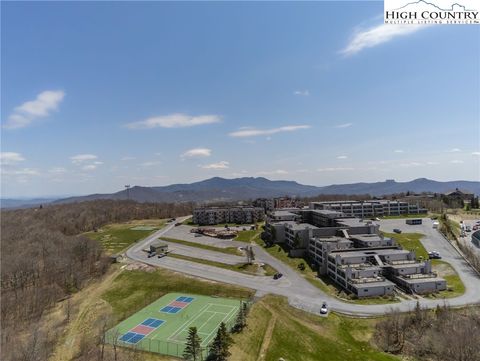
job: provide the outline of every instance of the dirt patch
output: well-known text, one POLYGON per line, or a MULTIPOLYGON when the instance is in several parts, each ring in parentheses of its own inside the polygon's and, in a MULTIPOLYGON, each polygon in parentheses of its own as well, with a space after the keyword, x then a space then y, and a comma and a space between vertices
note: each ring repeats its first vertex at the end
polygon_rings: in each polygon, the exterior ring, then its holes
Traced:
POLYGON ((132 262, 134 263, 129 263, 126 265, 121 268, 129 271, 138 270, 148 272, 153 272, 157 269, 155 267, 142 263, 138 262, 132 262))
POLYGON ((263 339, 263 340, 257 360, 257 361, 261 361, 265 360, 266 354, 268 350, 271 340, 277 317, 276 315, 272 315, 263 339))
POLYGON ((454 275, 456 274, 455 272, 450 265, 441 263, 433 266, 433 271, 434 271, 439 275, 437 276, 442 277, 454 275))

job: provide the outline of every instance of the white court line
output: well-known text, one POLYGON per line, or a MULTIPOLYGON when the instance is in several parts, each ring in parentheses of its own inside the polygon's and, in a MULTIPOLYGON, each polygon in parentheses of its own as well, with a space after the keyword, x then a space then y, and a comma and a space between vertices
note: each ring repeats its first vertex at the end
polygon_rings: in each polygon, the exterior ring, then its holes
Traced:
MULTIPOLYGON (((222 320, 221 322, 225 322, 226 321, 225 318, 227 318, 227 322, 234 314, 235 316, 236 307, 232 306, 229 306, 233 308, 232 309, 229 313, 228 312, 222 320), (232 315, 229 314, 232 313, 232 315), (233 314, 232 312, 233 310, 233 314)), ((202 341, 201 345, 203 346, 208 345, 209 341, 209 338, 216 332, 217 328, 216 326, 209 335, 202 341)))
POLYGON ((206 304, 194 318, 190 320, 186 320, 188 321, 179 327, 167 340, 172 340, 172 338, 176 336, 182 332, 186 327, 187 325, 192 323, 195 320, 200 317, 203 313, 208 311, 208 309, 210 306, 210 304, 206 304))

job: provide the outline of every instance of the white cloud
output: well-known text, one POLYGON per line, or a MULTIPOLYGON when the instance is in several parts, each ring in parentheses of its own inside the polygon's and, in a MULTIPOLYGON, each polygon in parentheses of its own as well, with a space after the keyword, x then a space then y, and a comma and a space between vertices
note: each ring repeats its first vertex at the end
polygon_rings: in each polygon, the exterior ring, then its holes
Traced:
POLYGON ((454 153, 457 152, 461 152, 461 149, 457 148, 453 148, 448 151, 454 153))
POLYGON ((204 169, 220 170, 224 169, 228 169, 230 163, 227 161, 219 161, 221 162, 204 165, 199 166, 204 169))
POLYGON ((434 161, 433 161, 427 161, 426 164, 429 165, 437 165, 441 163, 434 161))
POLYGON ((395 152, 393 153, 404 153, 404 150, 398 149, 393 151, 395 152))
POLYGON ((344 124, 339 124, 334 127, 336 128, 347 128, 352 126, 354 124, 352 123, 342 123, 344 124))
POLYGON ((205 148, 195 148, 187 151, 180 155, 182 159, 189 158, 209 157, 211 154, 211 149, 205 148))
POLYGON ((81 169, 85 171, 92 171, 96 169, 97 167, 97 165, 93 164, 90 164, 83 166, 81 169))
POLYGON ((316 170, 319 172, 328 172, 343 171, 347 171, 354 170, 354 168, 348 167, 329 167, 325 168, 320 168, 316 170))
POLYGON ((399 165, 402 167, 406 167, 406 168, 422 166, 422 163, 418 162, 408 162, 410 163, 404 163, 399 165))
POLYGON ((480 156, 480 152, 472 152, 472 155, 476 156, 480 156))
POLYGON ((294 90, 294 95, 304 96, 308 96, 310 95, 309 90, 296 90, 295 92, 294 90))
POLYGON ((427 25, 421 25, 411 24, 407 25, 399 24, 382 24, 366 29, 359 29, 355 31, 350 41, 344 49, 340 53, 346 56, 350 56, 356 54, 364 49, 374 47, 392 40, 397 37, 412 34, 429 26, 427 25))
POLYGON ((4 175, 22 176, 39 175, 39 173, 37 170, 30 168, 17 169, 13 168, 14 169, 1 169, 1 173, 4 175))
POLYGON ((58 90, 56 91, 44 91, 38 94, 35 100, 28 101, 15 108, 13 112, 9 117, 4 127, 10 129, 28 127, 35 119, 48 116, 53 111, 57 110, 60 103, 63 99, 65 95, 64 91, 58 90))
POLYGON ((175 113, 169 115, 153 117, 146 119, 146 120, 129 123, 125 126, 131 129, 149 129, 161 127, 162 128, 176 128, 189 127, 208 124, 217 123, 221 121, 221 117, 217 115, 207 115, 193 116, 185 114, 179 113, 175 113))
POLYGON ((465 162, 462 160, 451 160, 450 163, 455 164, 462 164, 465 162))
POLYGON ((48 172, 52 174, 63 174, 67 172, 67 169, 63 167, 55 167, 48 170, 48 172))
POLYGON ((289 174, 289 172, 285 170, 281 169, 276 169, 278 170, 268 171, 263 171, 257 172, 257 175, 284 175, 289 174))
POLYGON ((159 161, 146 161, 148 162, 144 162, 140 164, 140 166, 145 167, 151 167, 159 165, 163 162, 159 161))
POLYGON ((84 162, 88 162, 94 160, 98 158, 96 155, 90 154, 80 154, 70 157, 70 158, 73 164, 79 164, 84 162))
POLYGON ((24 161, 25 159, 20 153, 12 152, 0 152, 0 162, 2 165, 6 165, 15 164, 19 162, 24 161))
POLYGON ((285 126, 277 128, 267 129, 262 129, 264 130, 253 128, 240 128, 239 130, 229 133, 229 136, 236 137, 249 137, 265 135, 270 135, 282 132, 292 132, 298 130, 311 128, 309 125, 292 125, 290 126, 285 126))
POLYGON ((121 160, 122 161, 136 160, 135 159, 137 158, 130 156, 124 156, 126 157, 122 157, 121 160))
POLYGON ((341 155, 336 157, 338 158, 336 159, 346 159, 349 157, 345 155, 341 155))

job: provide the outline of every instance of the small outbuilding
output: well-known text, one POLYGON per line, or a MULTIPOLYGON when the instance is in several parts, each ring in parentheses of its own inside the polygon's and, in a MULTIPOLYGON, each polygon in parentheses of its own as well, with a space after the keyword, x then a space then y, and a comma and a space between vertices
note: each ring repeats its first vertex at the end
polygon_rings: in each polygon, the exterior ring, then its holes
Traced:
POLYGON ((150 246, 150 252, 155 252, 158 254, 167 253, 168 249, 168 245, 166 242, 158 241, 154 241, 150 246))

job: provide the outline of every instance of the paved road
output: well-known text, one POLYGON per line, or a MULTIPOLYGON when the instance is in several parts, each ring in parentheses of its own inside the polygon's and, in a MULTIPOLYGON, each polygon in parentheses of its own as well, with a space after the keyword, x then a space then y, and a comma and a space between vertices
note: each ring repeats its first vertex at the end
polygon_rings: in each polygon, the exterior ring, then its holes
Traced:
POLYGON ((473 228, 477 223, 478 220, 465 220, 463 221, 466 226, 471 226, 469 227, 473 230, 470 232, 465 232, 465 237, 460 237, 460 241, 469 246, 472 247, 473 250, 480 255, 480 247, 477 247, 472 241, 472 235, 475 231, 474 232, 473 228))
MULTIPOLYGON (((256 290, 258 295, 270 293, 287 297, 292 306, 317 314, 323 302, 326 301, 329 305, 330 309, 342 313, 360 316, 372 316, 384 314, 394 308, 404 312, 414 308, 416 301, 410 300, 394 304, 378 305, 363 305, 345 302, 326 294, 306 281, 301 275, 269 254, 259 246, 254 246, 254 250, 258 258, 271 265, 285 275, 279 280, 274 280, 270 277, 248 275, 236 272, 187 261, 165 257, 160 259, 156 258, 147 258, 146 253, 141 251, 154 240, 172 230, 175 226, 171 224, 149 236, 144 240, 129 249, 126 254, 130 258, 138 261, 191 275, 216 281, 238 285, 256 290)), ((460 306, 480 303, 480 278, 468 266, 459 255, 455 256, 455 250, 441 235, 430 227, 427 220, 423 226, 408 226, 401 220, 380 221, 383 230, 390 231, 394 228, 407 229, 411 231, 418 231, 426 234, 425 244, 428 250, 432 247, 442 253, 445 259, 450 262, 459 274, 467 289, 466 293, 459 297, 447 300, 447 303, 453 306, 460 306)), ((444 304, 444 300, 435 300, 423 299, 419 302, 425 307, 432 308, 444 304)))

